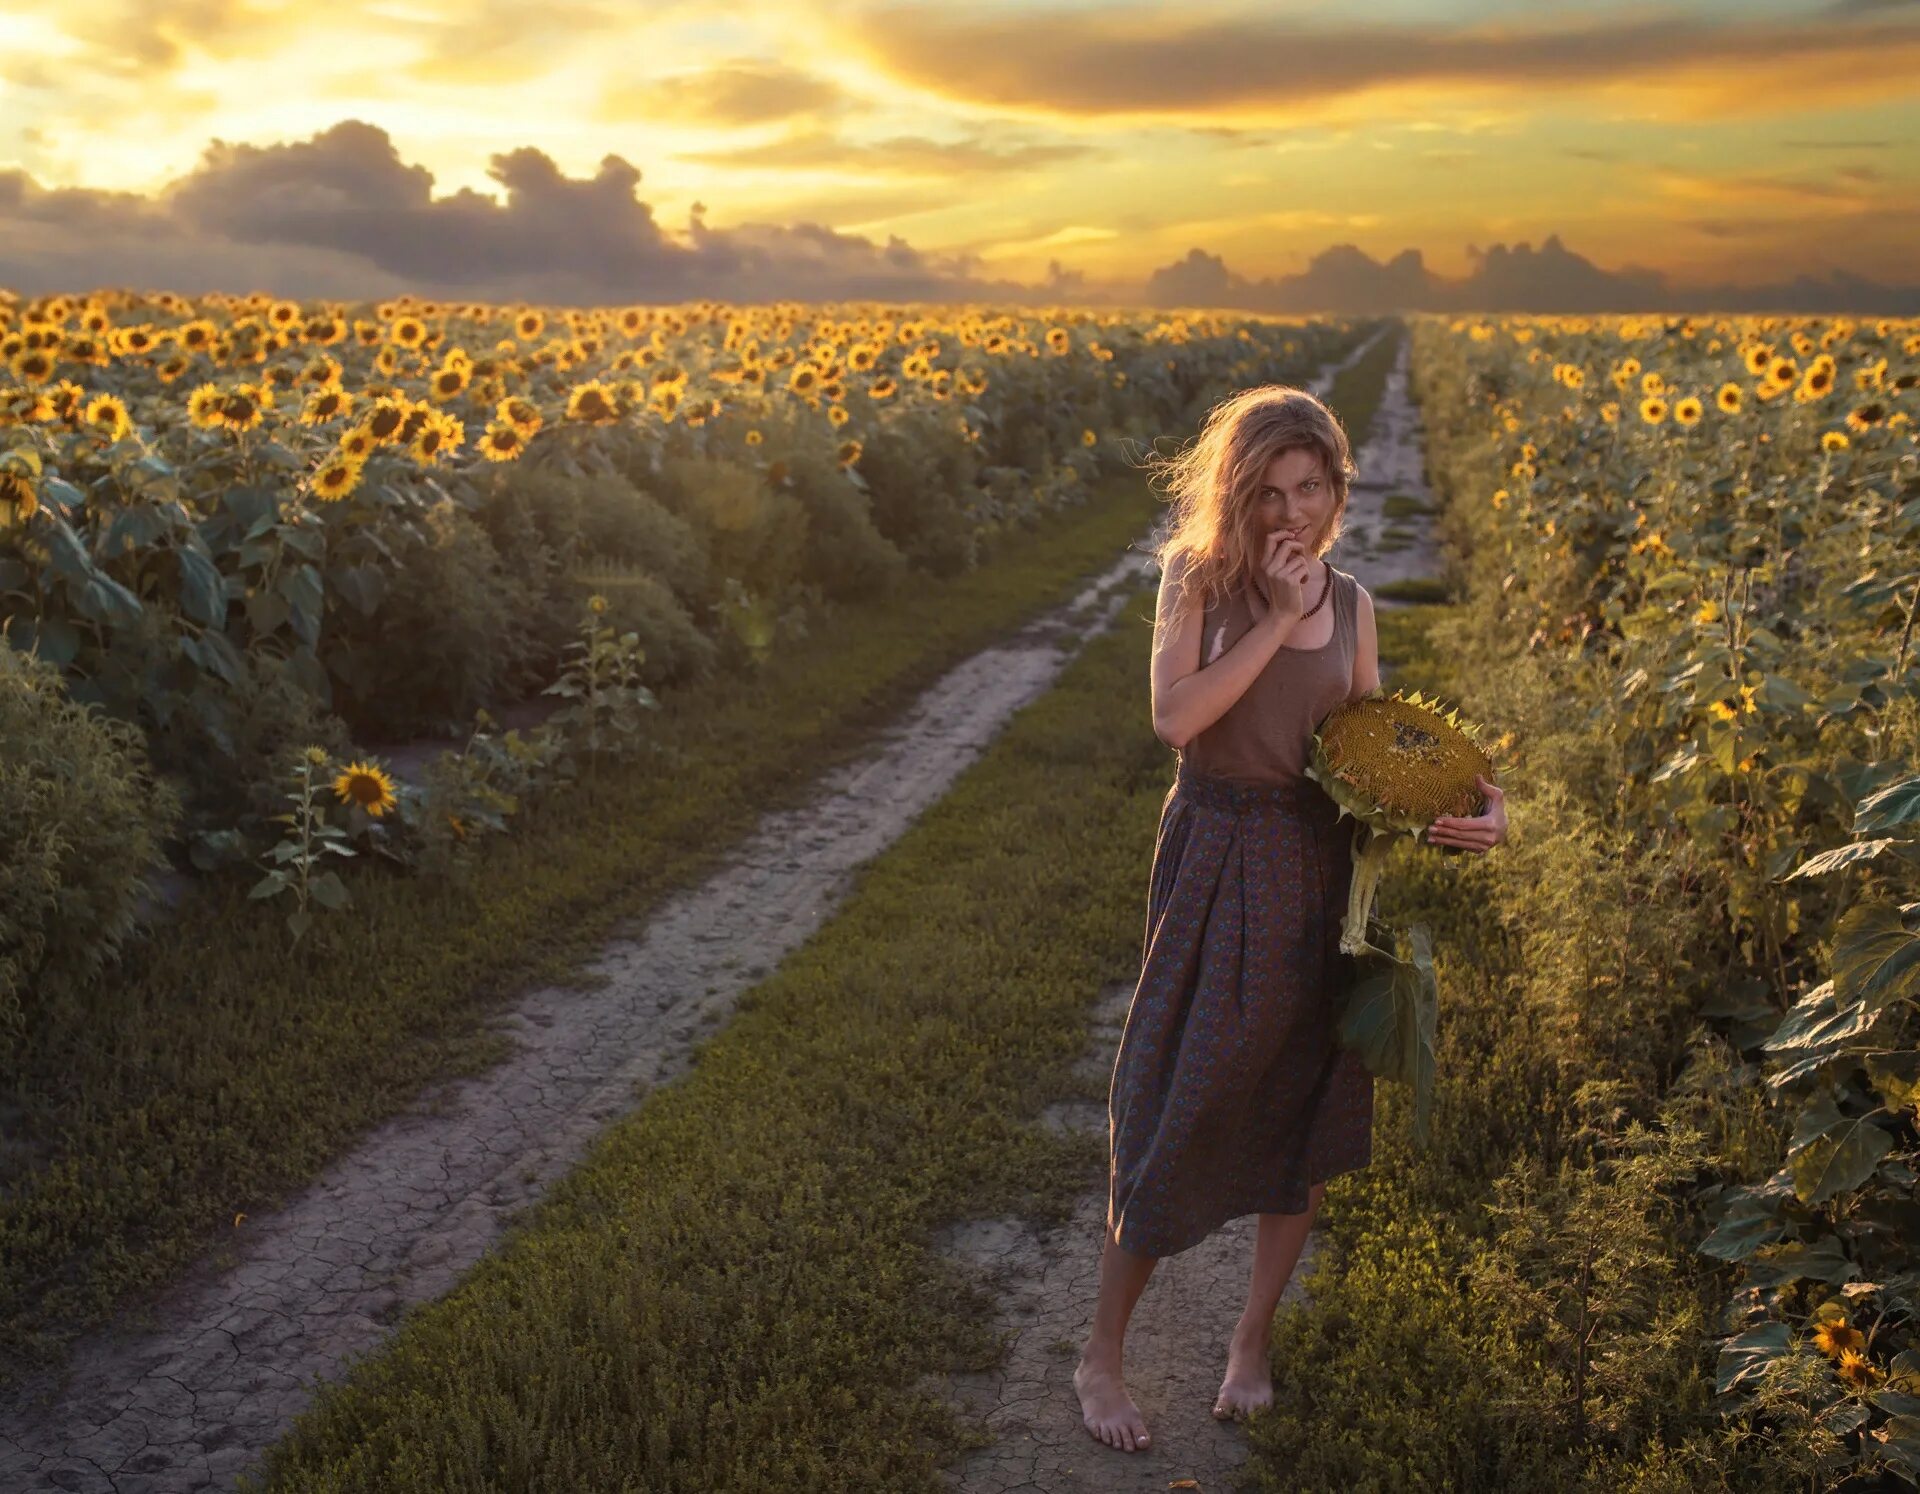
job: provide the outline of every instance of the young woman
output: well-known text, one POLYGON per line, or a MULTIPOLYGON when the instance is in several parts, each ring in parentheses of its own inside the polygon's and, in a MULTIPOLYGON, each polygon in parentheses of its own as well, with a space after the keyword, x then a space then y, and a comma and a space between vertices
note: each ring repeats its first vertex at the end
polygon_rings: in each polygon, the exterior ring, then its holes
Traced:
MULTIPOLYGON (((1338 946, 1351 876, 1350 834, 1330 797, 1302 773, 1313 733, 1329 709, 1380 684, 1372 599, 1354 577, 1321 559, 1338 538, 1354 471, 1347 436, 1334 415, 1310 391, 1266 385, 1234 395, 1210 411, 1198 441, 1168 464, 1173 511, 1158 557, 1163 568, 1150 673, 1154 731, 1177 751, 1177 774, 1162 809, 1152 864, 1143 966, 1123 1030, 1111 1082, 1109 1204, 1097 1309, 1074 1379, 1089 1432, 1127 1452, 1148 1447, 1149 1433, 1121 1378, 1124 1328, 1158 1258, 1191 1248, 1233 1217, 1260 1214, 1250 1287, 1212 1412, 1223 1420, 1271 1403, 1268 1330, 1329 1179, 1371 1161, 1372 1074, 1336 1040, 1338 995, 1355 971, 1338 946)), ((1435 820, 1428 840, 1483 852, 1506 837, 1501 791, 1481 779, 1487 814, 1435 820)))

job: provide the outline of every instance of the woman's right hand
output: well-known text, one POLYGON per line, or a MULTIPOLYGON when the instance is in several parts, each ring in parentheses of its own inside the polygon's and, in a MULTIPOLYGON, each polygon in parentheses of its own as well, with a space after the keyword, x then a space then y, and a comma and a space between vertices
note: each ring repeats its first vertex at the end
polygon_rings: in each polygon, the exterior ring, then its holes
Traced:
POLYGON ((1283 531, 1269 531, 1251 602, 1256 621, 1266 621, 1269 614, 1277 614, 1282 621, 1298 622, 1305 609, 1305 588, 1312 572, 1303 544, 1283 531))

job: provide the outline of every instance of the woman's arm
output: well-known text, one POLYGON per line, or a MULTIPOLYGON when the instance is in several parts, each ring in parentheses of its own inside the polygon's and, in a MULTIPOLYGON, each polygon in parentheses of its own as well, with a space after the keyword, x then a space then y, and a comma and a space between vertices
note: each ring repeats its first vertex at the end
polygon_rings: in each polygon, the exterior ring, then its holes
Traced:
POLYGON ((1350 700, 1359 698, 1380 685, 1376 616, 1372 599, 1366 588, 1356 584, 1358 594, 1356 609, 1356 642, 1353 674, 1349 696, 1350 700))
POLYGON ((1174 556, 1163 572, 1159 591, 1151 669, 1152 720, 1156 736, 1176 750, 1184 748, 1193 737, 1219 719, 1259 675, 1292 630, 1294 619, 1270 609, 1243 637, 1206 667, 1201 664, 1203 618, 1199 598, 1182 599, 1178 583, 1184 557, 1174 556))

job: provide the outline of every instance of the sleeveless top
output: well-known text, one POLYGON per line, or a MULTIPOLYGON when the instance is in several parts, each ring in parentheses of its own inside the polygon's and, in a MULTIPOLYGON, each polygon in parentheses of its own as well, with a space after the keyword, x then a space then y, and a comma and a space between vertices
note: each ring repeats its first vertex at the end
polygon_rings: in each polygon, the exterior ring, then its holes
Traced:
MULTIPOLYGON (((1351 696, 1356 644, 1357 579, 1332 566, 1328 606, 1335 616, 1331 638, 1320 648, 1299 649, 1284 642, 1239 698, 1215 722, 1195 735, 1177 755, 1179 765, 1238 782, 1267 783, 1299 781, 1308 759, 1313 734, 1328 712, 1351 696)), ((1204 609, 1201 659, 1203 669, 1236 643, 1256 624, 1245 588, 1204 609)))

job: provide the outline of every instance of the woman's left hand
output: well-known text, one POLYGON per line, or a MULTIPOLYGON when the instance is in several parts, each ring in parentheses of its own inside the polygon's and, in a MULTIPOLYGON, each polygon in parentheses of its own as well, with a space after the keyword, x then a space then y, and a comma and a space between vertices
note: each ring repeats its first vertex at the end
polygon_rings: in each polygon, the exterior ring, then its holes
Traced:
POLYGON ((1430 843, 1454 846, 1483 853, 1507 838, 1507 823, 1503 790, 1482 776, 1476 775, 1476 784, 1488 803, 1487 812, 1473 817, 1441 816, 1433 820, 1427 829, 1426 838, 1430 843))

